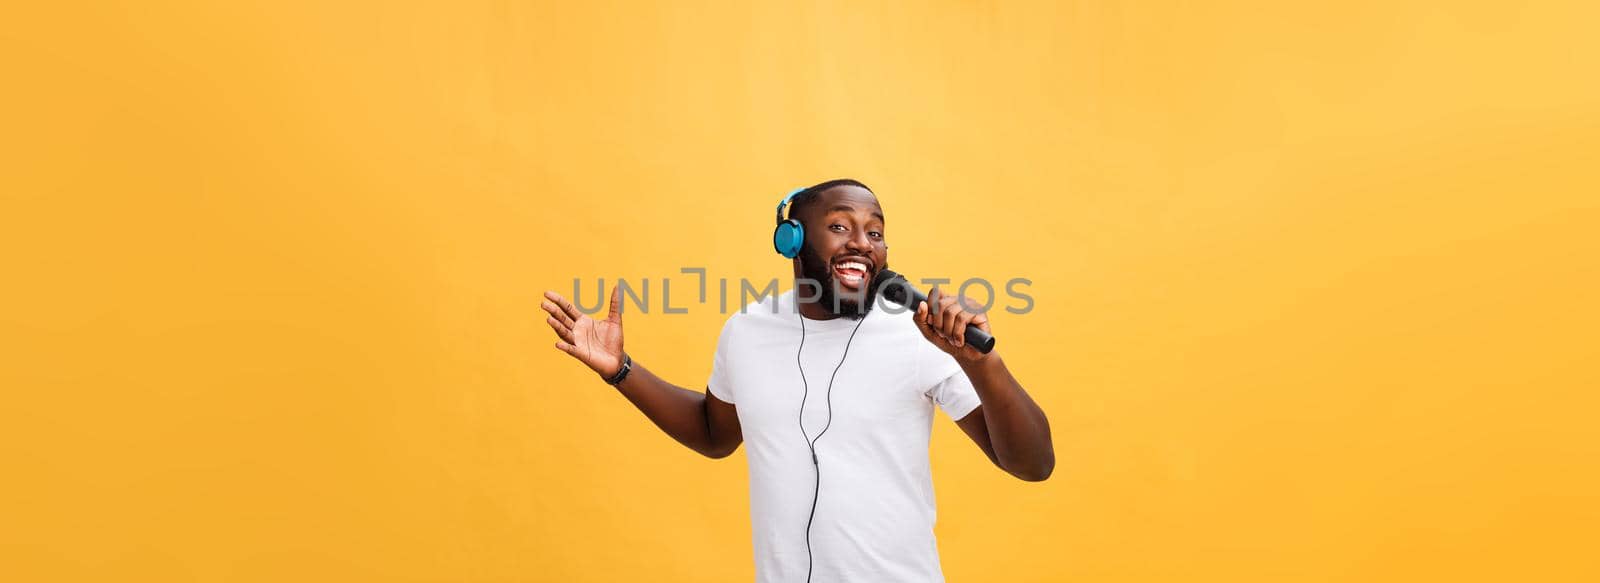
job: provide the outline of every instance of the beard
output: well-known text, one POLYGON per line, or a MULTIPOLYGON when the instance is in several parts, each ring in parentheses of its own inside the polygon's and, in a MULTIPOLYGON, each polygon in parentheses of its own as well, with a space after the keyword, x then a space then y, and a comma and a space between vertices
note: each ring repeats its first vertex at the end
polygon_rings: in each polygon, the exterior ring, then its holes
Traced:
POLYGON ((888 269, 887 264, 878 267, 870 279, 862 282, 862 289, 855 291, 842 290, 835 278, 831 262, 823 259, 815 253, 811 246, 807 245, 802 250, 800 257, 804 279, 801 284, 810 290, 813 282, 821 288, 818 303, 835 315, 855 320, 865 317, 875 303, 881 283, 881 274, 888 269))

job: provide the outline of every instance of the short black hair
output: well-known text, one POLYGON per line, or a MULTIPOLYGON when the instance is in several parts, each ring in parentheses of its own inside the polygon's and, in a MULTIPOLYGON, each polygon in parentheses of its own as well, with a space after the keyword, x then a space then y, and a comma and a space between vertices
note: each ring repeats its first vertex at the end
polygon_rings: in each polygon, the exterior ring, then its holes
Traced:
POLYGON ((872 192, 871 188, 859 181, 847 177, 830 180, 808 187, 796 195, 791 201, 788 210, 788 218, 795 219, 798 215, 801 208, 812 203, 826 190, 839 186, 855 186, 872 192))

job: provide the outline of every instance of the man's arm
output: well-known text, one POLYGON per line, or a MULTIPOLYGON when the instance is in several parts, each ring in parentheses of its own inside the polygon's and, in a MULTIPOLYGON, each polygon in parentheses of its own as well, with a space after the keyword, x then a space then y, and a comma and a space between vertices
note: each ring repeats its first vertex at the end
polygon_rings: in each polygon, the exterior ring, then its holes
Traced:
POLYGON ((703 393, 669 384, 635 362, 629 375, 617 386, 620 393, 661 429, 678 442, 701 454, 711 458, 723 458, 734 452, 742 442, 742 433, 734 405, 721 401, 707 391, 703 393))
POLYGON ((1041 481, 1050 477, 1054 467, 1053 447, 1047 418, 1007 369, 997 353, 991 353, 981 364, 962 363, 962 367, 979 395, 982 405, 956 423, 997 466, 1018 478, 1029 481, 1041 481))
MULTIPOLYGON (((712 395, 675 386, 661 379, 639 364, 634 362, 627 377, 617 385, 618 390, 654 423, 675 440, 706 457, 721 458, 731 454, 743 440, 734 405, 719 400, 712 395)), ((546 321, 561 339, 555 347, 574 357, 605 379, 613 377, 621 370, 624 357, 623 346, 620 286, 613 290, 608 318, 597 321, 584 314, 558 293, 546 291, 547 300, 541 307, 550 314, 546 321)))
POLYGON ((1055 462, 1049 425, 1046 416, 1006 367, 998 352, 984 354, 965 344, 963 335, 968 323, 990 332, 986 315, 968 311, 952 297, 940 295, 936 289, 930 292, 928 301, 920 306, 914 318, 926 338, 942 350, 953 356, 975 388, 982 404, 957 423, 998 467, 1023 480, 1040 481, 1047 479, 1053 471, 1055 462), (929 303, 938 307, 930 312, 929 303))

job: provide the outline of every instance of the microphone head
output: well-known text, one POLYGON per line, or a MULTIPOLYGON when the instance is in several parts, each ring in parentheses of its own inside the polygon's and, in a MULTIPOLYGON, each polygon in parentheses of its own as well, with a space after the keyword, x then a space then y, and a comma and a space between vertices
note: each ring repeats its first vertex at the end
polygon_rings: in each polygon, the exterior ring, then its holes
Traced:
POLYGON ((879 271, 879 294, 884 298, 903 306, 909 305, 908 290, 913 289, 908 281, 901 275, 886 268, 879 271))

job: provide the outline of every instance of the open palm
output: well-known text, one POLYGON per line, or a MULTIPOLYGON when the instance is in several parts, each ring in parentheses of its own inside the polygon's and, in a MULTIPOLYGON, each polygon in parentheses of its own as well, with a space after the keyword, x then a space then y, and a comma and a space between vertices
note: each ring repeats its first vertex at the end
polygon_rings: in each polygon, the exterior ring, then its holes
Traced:
POLYGON ((562 340, 555 347, 572 356, 603 377, 614 375, 620 370, 623 356, 623 335, 621 317, 620 287, 615 287, 612 295, 607 319, 596 320, 580 311, 567 300, 553 291, 544 292, 547 300, 540 306, 551 315, 546 321, 562 340))

